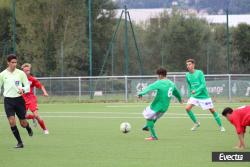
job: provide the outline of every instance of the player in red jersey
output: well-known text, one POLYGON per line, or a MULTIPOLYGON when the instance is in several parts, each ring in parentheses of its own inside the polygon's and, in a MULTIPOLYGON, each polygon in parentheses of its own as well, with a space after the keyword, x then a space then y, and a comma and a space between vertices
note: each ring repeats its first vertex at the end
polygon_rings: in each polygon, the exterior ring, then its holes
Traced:
POLYGON ((49 134, 49 132, 45 125, 44 121, 41 118, 38 113, 37 97, 35 95, 33 91, 34 91, 34 88, 37 88, 42 90, 44 96, 48 96, 48 94, 45 88, 36 78, 32 76, 30 70, 31 72, 31 64, 26 63, 22 65, 22 69, 27 76, 30 83, 30 92, 22 95, 25 101, 26 105, 26 111, 30 110, 33 114, 26 114, 26 119, 31 119, 35 120, 36 119, 42 129, 43 129, 44 133, 45 134, 49 134))
POLYGON ((233 110, 232 108, 228 107, 223 110, 222 115, 226 117, 228 121, 230 121, 235 127, 236 131, 238 135, 239 140, 239 144, 234 148, 239 149, 245 149, 244 136, 244 135, 246 131, 246 127, 249 126, 250 126, 250 106, 243 106, 233 110))

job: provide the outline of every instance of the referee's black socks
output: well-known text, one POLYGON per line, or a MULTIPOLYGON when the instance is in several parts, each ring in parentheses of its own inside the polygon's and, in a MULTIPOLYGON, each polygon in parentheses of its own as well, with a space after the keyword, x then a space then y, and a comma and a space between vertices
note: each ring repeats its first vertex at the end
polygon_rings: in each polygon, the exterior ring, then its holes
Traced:
POLYGON ((30 124, 27 124, 26 129, 29 135, 29 136, 33 136, 33 132, 29 125, 30 124))
POLYGON ((22 143, 22 142, 19 132, 17 128, 17 126, 13 126, 15 127, 11 127, 12 133, 13 133, 15 137, 18 142, 18 143, 22 143))

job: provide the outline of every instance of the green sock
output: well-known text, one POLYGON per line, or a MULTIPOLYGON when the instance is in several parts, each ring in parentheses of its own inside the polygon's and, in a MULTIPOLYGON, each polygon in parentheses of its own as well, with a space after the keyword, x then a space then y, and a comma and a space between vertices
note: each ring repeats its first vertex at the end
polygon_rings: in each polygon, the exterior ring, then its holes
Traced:
POLYGON ((218 113, 216 112, 214 112, 213 115, 216 121, 219 126, 222 126, 222 123, 218 113))
POLYGON ((157 138, 158 138, 154 129, 154 120, 147 120, 147 126, 149 129, 152 137, 157 138))
POLYGON ((197 120, 193 112, 191 110, 187 112, 187 113, 191 119, 194 123, 197 123, 197 120))
MULTIPOLYGON (((154 122, 155 124, 157 120, 158 119, 156 119, 152 121, 154 122)), ((147 127, 148 129, 148 125, 147 124, 143 127, 147 127)))

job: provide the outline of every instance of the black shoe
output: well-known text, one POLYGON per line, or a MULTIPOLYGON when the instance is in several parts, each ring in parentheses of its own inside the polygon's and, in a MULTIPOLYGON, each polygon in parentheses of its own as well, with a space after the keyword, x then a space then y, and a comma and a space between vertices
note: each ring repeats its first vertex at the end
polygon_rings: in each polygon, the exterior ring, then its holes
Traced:
POLYGON ((28 134, 31 138, 33 136, 33 132, 31 128, 28 130, 28 134))
POLYGON ((13 148, 23 148, 24 147, 23 143, 19 143, 13 148))
POLYGON ((149 131, 149 128, 146 126, 141 129, 144 131, 149 131))

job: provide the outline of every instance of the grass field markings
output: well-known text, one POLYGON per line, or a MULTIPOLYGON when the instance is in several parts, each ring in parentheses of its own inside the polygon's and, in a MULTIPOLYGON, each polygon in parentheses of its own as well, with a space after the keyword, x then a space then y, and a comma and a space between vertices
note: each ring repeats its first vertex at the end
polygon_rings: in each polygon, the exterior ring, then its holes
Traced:
MULTIPOLYGON (((76 115, 78 116, 68 115, 44 115, 41 117, 46 118, 76 118, 93 119, 145 119, 141 116, 142 117, 130 117, 118 116, 120 117, 114 116, 108 116, 110 117, 102 116, 80 116, 76 115)), ((165 116, 161 118, 166 119, 189 119, 189 117, 185 116, 177 117, 179 116, 165 116)), ((205 119, 210 119, 214 117, 196 117, 198 118, 205 119)), ((0 115, 2 117, 7 117, 4 115, 0 115)))
MULTIPOLYGON (((142 117, 115 117, 109 116, 111 117, 107 117, 95 116, 97 117, 89 116, 43 116, 43 117, 47 118, 45 117, 50 118, 77 118, 92 119, 145 119, 142 117)), ((161 117, 164 119, 191 119, 188 117, 161 117)), ((196 118, 205 119, 211 119, 214 117, 198 117, 196 118)))
MULTIPOLYGON (((119 114, 124 115, 142 115, 142 112, 134 113, 136 112, 130 112, 132 113, 126 112, 87 112, 81 111, 83 112, 41 112, 38 114, 111 114, 118 115, 116 114, 121 115, 119 114)), ((186 116, 188 114, 184 113, 168 113, 168 112, 164 114, 169 115, 182 115, 186 116)), ((210 114, 194 114, 197 115, 203 116, 201 115, 208 116, 206 115, 210 116, 212 114, 208 113, 210 114)))
MULTIPOLYGON (((143 104, 145 105, 110 105, 104 106, 107 108, 127 108, 142 107, 146 107, 145 104, 143 104)), ((240 104, 242 103, 214 103, 217 107, 221 107, 232 106, 238 106, 245 105, 245 103, 240 104)), ((184 108, 186 104, 182 105, 178 104, 173 104, 169 107, 172 108, 184 108)), ((148 105, 150 104, 146 104, 147 106, 148 105)))
MULTIPOLYGON (((137 108, 141 107, 145 107, 144 108, 148 105, 124 105, 122 106, 106 106, 104 107, 111 108, 132 108, 139 107, 137 108)), ((175 107, 176 108, 184 108, 184 106, 169 106, 173 108, 175 107)))

